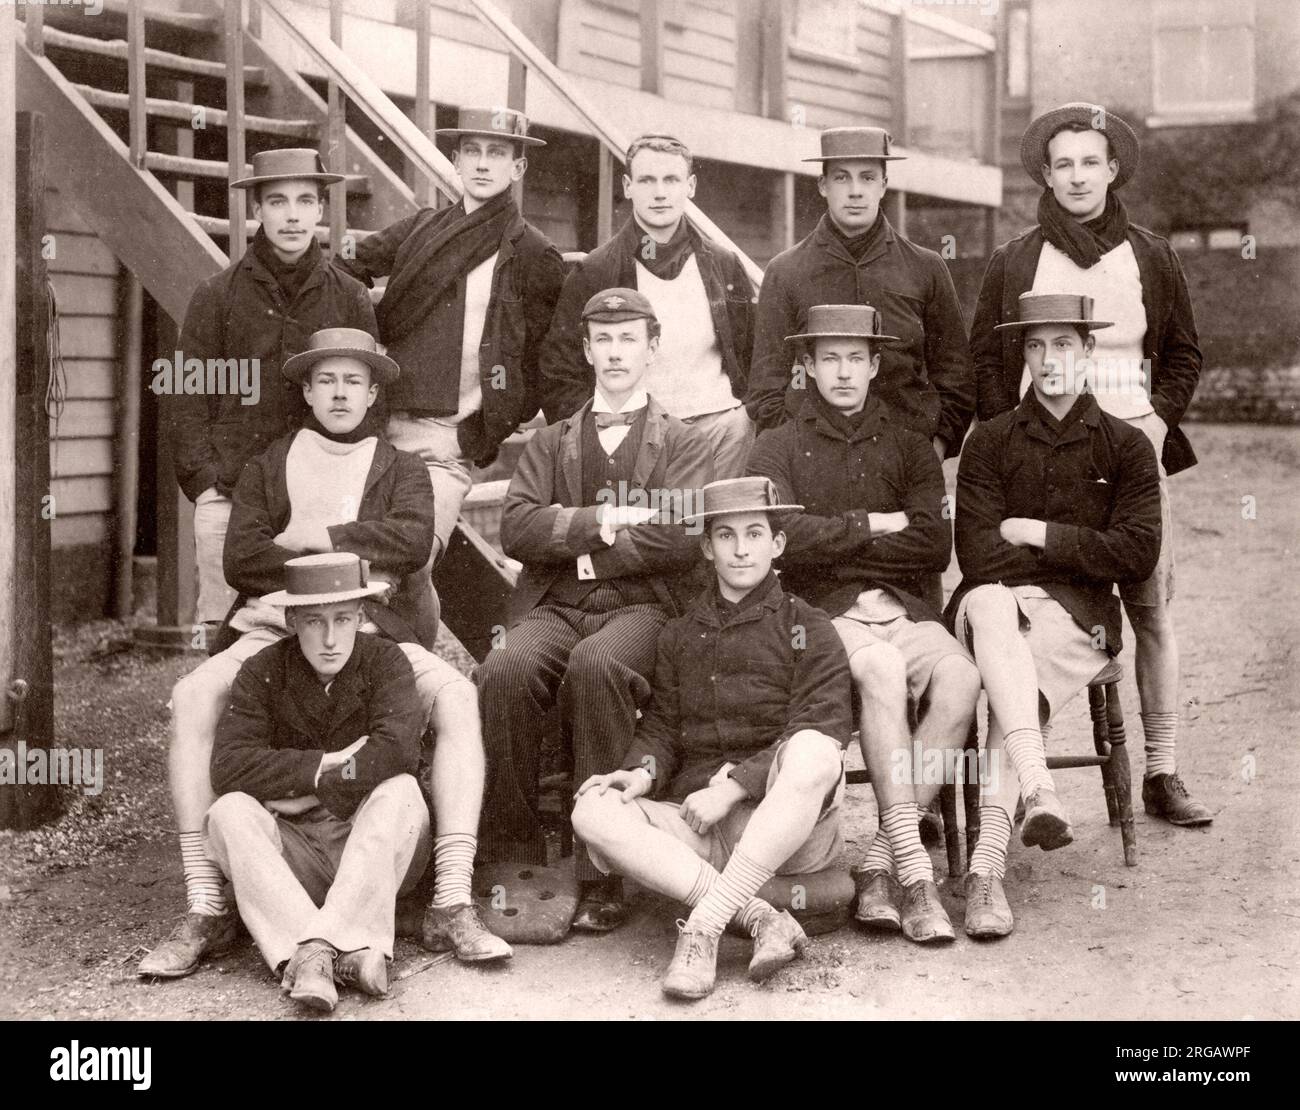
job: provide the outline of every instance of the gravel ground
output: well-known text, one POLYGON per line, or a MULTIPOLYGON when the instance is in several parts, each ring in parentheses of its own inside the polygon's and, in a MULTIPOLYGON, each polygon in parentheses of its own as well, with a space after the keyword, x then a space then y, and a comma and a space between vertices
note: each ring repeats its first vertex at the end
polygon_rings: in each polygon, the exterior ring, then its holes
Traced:
MULTIPOLYGON (((1300 762, 1293 740, 1300 720, 1297 674, 1297 521, 1293 487, 1300 468, 1300 437, 1294 429, 1201 425, 1190 429, 1202 464, 1173 483, 1178 549, 1178 619, 1185 671, 1181 769, 1192 791, 1216 811, 1213 827, 1188 832, 1137 816, 1140 866, 1124 868, 1117 830, 1108 829, 1095 771, 1060 772, 1057 780, 1076 827, 1076 844, 1050 855, 1013 846, 1007 887, 1019 927, 1007 941, 977 946, 963 939, 943 951, 921 950, 896 937, 868 937, 848 929, 815 939, 806 958, 759 989, 742 980, 747 944, 724 939, 717 992, 688 1011, 660 998, 657 983, 672 952, 672 912, 647 894, 638 896, 630 926, 607 938, 574 938, 551 948, 519 948, 509 967, 488 971, 463 967, 399 940, 392 995, 382 1002, 347 995, 335 1018, 428 1017, 814 1017, 1259 1018, 1300 1016, 1300 814, 1293 803, 1300 762)), ((43 830, 0 833, 0 1017, 282 1018, 295 1016, 248 943, 181 982, 143 983, 133 977, 135 959, 167 931, 184 901, 165 782, 166 702, 170 686, 195 658, 128 648, 125 623, 95 622, 55 633, 58 743, 106 747, 106 787, 96 799, 68 791, 64 816, 43 830)), ((850 793, 847 861, 862 854, 875 828, 875 805, 861 788, 850 793)), ((1052 750, 1091 750, 1085 708, 1076 700, 1052 735, 1052 750)), ((1138 707, 1131 677, 1123 686, 1136 779, 1142 768, 1138 707)), ((463 665, 468 660, 452 640, 440 648, 463 665)), ((948 909, 958 921, 962 902, 947 890, 948 909)))

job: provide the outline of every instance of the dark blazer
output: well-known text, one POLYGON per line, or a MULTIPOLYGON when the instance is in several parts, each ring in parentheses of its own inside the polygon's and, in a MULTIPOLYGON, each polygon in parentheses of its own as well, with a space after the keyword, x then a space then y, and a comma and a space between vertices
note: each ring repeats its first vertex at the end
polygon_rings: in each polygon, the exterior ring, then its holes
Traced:
MULTIPOLYGON (((1183 269, 1169 242, 1140 225, 1130 224, 1127 236, 1137 261, 1147 322, 1143 355, 1149 361, 1152 406, 1169 428, 1161 458, 1168 475, 1193 466, 1197 460, 1188 438, 1179 426, 1198 384, 1202 361, 1194 315, 1183 269)), ((1018 319, 1018 297, 1031 290, 1044 240, 1040 227, 1034 227, 999 247, 991 257, 980 291, 971 330, 971 349, 977 392, 978 419, 986 421, 1017 406, 1024 365, 1023 334, 1019 328, 996 332, 995 325, 1018 319)))
MULTIPOLYGON (((487 466, 496 456, 501 442, 536 414, 541 404, 537 361, 565 276, 563 259, 553 242, 519 215, 504 232, 493 271, 492 287, 479 353, 483 407, 457 425, 460 450, 478 466, 487 466)), ((458 408, 458 382, 434 382, 432 361, 420 356, 443 337, 418 329, 398 344, 402 374, 385 392, 386 411, 410 410, 448 416, 458 408), (453 399, 439 404, 439 394, 453 399)), ((372 287, 375 278, 400 272, 426 227, 439 213, 437 209, 425 208, 360 241, 355 259, 335 261, 345 272, 372 287)))
POLYGON ((316 261, 292 302, 287 304, 275 278, 250 245, 243 257, 197 287, 189 302, 177 347, 186 359, 259 359, 259 399, 257 405, 244 405, 237 395, 165 396, 161 409, 178 482, 191 502, 210 487, 229 497, 246 463, 282 435, 299 427, 308 410, 299 384, 286 380, 280 370, 286 359, 307 349, 310 334, 326 327, 351 327, 377 335, 374 311, 366 290, 358 281, 328 265, 314 242, 308 252, 316 261))
POLYGON ((969 361, 965 324, 948 267, 939 255, 898 235, 886 220, 881 240, 857 262, 836 236, 825 214, 808 238, 774 258, 767 268, 758 302, 753 360, 746 408, 761 430, 779 425, 799 412, 803 392, 793 389, 791 370, 797 351, 784 337, 803 332, 809 307, 820 304, 870 304, 881 312, 884 333, 900 337, 901 343, 882 344, 880 371, 871 389, 895 410, 901 422, 929 439, 944 437, 949 458, 958 454, 974 409, 975 389, 969 361))
MULTIPOLYGON (((512 626, 536 606, 558 574, 576 574, 575 560, 589 553, 597 579, 637 575, 647 577, 659 601, 671 615, 678 613, 700 585, 691 573, 702 559, 697 538, 676 521, 647 523, 619 531, 612 547, 601 539, 596 506, 582 505, 582 421, 591 400, 576 413, 533 434, 520 459, 505 496, 500 532, 504 553, 525 564, 511 598, 510 619, 512 626)), ((631 486, 644 490, 697 491, 713 479, 713 456, 706 437, 671 416, 650 397, 641 444, 634 465, 631 486)))
MULTIPOLYGON (((391 575, 399 584, 389 595, 388 604, 366 600, 367 614, 386 636, 399 642, 416 642, 431 650, 438 631, 430 578, 422 572, 434 540, 434 499, 426 467, 419 458, 378 439, 355 522, 335 525, 327 529, 336 551, 350 551, 370 563, 371 569, 391 575)), ((248 465, 236 489, 224 548, 223 567, 226 580, 240 595, 227 617, 226 625, 247 599, 284 588, 284 563, 302 554, 277 545, 273 539, 288 525, 292 510, 287 488, 286 459, 295 434, 283 437, 248 465)))
POLYGON ((885 404, 869 394, 860 425, 848 436, 828 419, 829 408, 813 387, 796 419, 760 435, 746 465, 749 474, 766 476, 776 484, 783 502, 803 505, 806 511, 784 515, 781 524, 787 536, 787 547, 780 561, 784 586, 835 617, 847 611, 863 589, 883 588, 898 598, 912 620, 941 620, 940 614, 926 602, 927 580, 945 569, 951 559, 952 535, 943 474, 932 445, 924 436, 904 426, 885 404), (873 536, 868 523, 868 513, 905 511, 910 524, 902 531, 873 536))
POLYGON ((799 730, 814 729, 847 746, 852 732, 850 674, 844 648, 828 617, 802 599, 784 591, 777 576, 771 573, 725 622, 718 612, 716 580, 696 597, 685 614, 666 624, 659 637, 652 697, 623 765, 627 769, 645 766, 655 775, 651 797, 680 801, 695 790, 702 789, 725 761, 737 764, 728 774, 756 801, 762 799, 776 748, 799 730))
POLYGON ((396 643, 358 632, 351 657, 326 689, 302 653, 295 635, 262 649, 243 664, 232 687, 230 701, 218 723, 210 764, 211 782, 216 793, 244 792, 261 801, 312 795, 338 817, 348 819, 373 788, 395 775, 416 772, 425 716, 410 663, 396 643), (314 779, 323 754, 344 749, 365 734, 370 738, 354 757, 351 768, 335 768, 314 779))
POLYGON ((952 620, 962 597, 975 585, 998 582, 1008 585, 1040 585, 1069 612, 1078 625, 1091 635, 1104 627, 1105 649, 1114 656, 1121 649, 1121 611, 1113 583, 1145 580, 1156 567, 1162 539, 1158 467, 1150 442, 1141 431, 1103 412, 1090 394, 1079 397, 1058 438, 1044 419, 1045 414, 1032 389, 1015 409, 976 426, 962 453, 958 476, 956 550, 963 579, 948 604, 947 615, 952 620), (1008 544, 999 534, 1002 521, 1013 516, 1047 521, 1045 549, 1008 544))
MULTIPOLYGON (((571 415, 590 399, 594 390, 594 371, 585 358, 582 345, 584 329, 580 314, 588 300, 601 290, 614 287, 637 288, 635 260, 626 227, 578 263, 565 281, 541 355, 542 403, 547 420, 553 422, 571 415)), ((747 389, 752 342, 754 303, 751 284, 738 257, 706 237, 687 220, 687 227, 708 299, 714 330, 722 355, 722 365, 736 397, 743 400, 747 389)))

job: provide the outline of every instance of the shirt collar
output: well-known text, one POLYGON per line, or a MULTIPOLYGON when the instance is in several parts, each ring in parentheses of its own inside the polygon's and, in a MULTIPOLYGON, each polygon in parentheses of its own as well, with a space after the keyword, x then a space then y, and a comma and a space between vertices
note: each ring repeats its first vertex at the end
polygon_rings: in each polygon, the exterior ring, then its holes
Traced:
POLYGON ((1017 411, 1017 422, 1024 424, 1034 422, 1054 438, 1066 434, 1075 424, 1083 424, 1092 427, 1100 426, 1101 410, 1094 396, 1089 393, 1081 394, 1064 418, 1059 420, 1046 410, 1031 387, 1026 393, 1017 411))
POLYGON ((644 388, 638 388, 626 401, 620 409, 614 409, 601 392, 598 387, 594 393, 591 411, 605 413, 636 411, 646 406, 648 402, 648 394, 644 388))

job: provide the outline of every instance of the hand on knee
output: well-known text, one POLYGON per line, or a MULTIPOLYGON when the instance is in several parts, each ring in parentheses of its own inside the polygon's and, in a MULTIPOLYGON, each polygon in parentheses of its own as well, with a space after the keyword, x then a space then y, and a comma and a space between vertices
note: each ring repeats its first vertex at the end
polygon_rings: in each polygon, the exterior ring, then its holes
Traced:
POLYGON ((600 845, 606 840, 612 824, 624 815, 619 811, 626 807, 619 791, 610 790, 603 794, 593 788, 577 798, 571 816, 571 822, 574 833, 586 843, 600 845))

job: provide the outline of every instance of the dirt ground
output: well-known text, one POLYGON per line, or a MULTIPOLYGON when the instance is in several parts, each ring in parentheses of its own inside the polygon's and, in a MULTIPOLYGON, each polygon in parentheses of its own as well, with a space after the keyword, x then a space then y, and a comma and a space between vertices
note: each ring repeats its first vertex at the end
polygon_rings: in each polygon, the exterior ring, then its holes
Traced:
MULTIPOLYGON (((648 895, 637 896, 634 919, 624 930, 603 938, 577 937, 553 947, 519 947, 507 967, 470 969, 399 940, 392 993, 383 1001, 346 993, 333 1018, 925 1018, 1262 1019, 1300 1017, 1300 839, 1297 662, 1300 436, 1295 429, 1199 425, 1190 429, 1202 463, 1172 482, 1178 562, 1176 615, 1183 652, 1184 711, 1179 763, 1188 787, 1216 813, 1209 829, 1185 831, 1136 815, 1140 865, 1124 867, 1118 830, 1107 827, 1099 775, 1094 769, 1057 772, 1058 785, 1073 819, 1077 841, 1052 855, 1013 844, 1007 888, 1018 927, 1005 941, 978 945, 962 936, 945 950, 920 949, 897 936, 877 938, 848 929, 814 939, 806 958, 759 988, 743 980, 748 944, 724 938, 717 992, 689 1008, 663 1000, 657 985, 673 949, 672 909, 648 895)), ((98 798, 74 797, 61 821, 36 833, 0 833, 0 1017, 284 1018, 294 1016, 249 942, 182 982, 142 982, 133 975, 138 956, 167 932, 184 901, 165 785, 166 700, 171 682, 194 661, 124 648, 123 626, 105 623, 57 633, 58 744, 106 747, 106 788, 98 798)), ((875 808, 866 787, 851 790, 846 861, 864 852, 875 829, 875 808)), ((1057 719, 1050 750, 1091 751, 1086 705, 1080 697, 1057 719)), ((1141 732, 1129 650, 1124 695, 1136 784, 1142 771, 1141 732)), ((944 897, 960 931, 961 901, 949 890, 944 897)))

